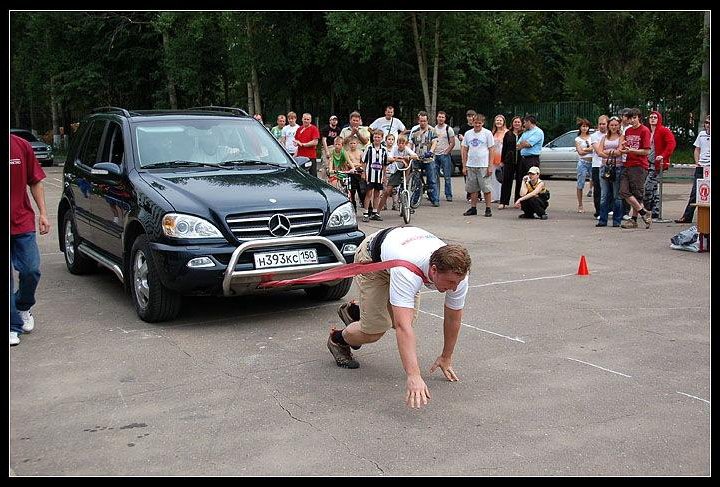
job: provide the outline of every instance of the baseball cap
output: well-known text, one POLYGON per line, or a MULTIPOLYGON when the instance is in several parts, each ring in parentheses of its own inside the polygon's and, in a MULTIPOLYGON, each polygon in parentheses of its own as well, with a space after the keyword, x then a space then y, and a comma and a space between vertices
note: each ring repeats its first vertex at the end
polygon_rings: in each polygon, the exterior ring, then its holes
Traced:
POLYGON ((540 171, 538 167, 537 166, 533 166, 528 170, 528 174, 532 173, 533 174, 540 174, 540 171))
POLYGON ((329 120, 337 119, 336 120, 339 118, 335 115, 331 115, 329 118, 329 120))

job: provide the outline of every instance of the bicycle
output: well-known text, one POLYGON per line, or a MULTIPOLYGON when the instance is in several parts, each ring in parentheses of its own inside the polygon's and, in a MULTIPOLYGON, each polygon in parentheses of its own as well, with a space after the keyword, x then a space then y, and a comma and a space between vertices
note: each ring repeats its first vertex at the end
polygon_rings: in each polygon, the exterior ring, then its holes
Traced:
POLYGON ((417 168, 414 163, 404 163, 402 168, 399 163, 397 170, 403 171, 403 178, 402 189, 399 194, 400 204, 400 215, 406 224, 410 224, 411 216, 415 209, 419 207, 421 200, 423 186, 419 168, 417 168), (411 170, 409 179, 407 175, 408 168, 411 170), (410 180, 408 184, 408 179, 410 180))
MULTIPOLYGON (((351 178, 352 175, 359 175, 363 172, 362 168, 357 168, 343 171, 341 170, 334 171, 330 177, 334 179, 337 185, 333 184, 336 188, 344 192, 355 208, 355 202, 351 191, 359 191, 359 188, 355 187, 351 178)), ((360 203, 362 206, 362 197, 360 203)), ((360 198, 359 193, 357 198, 360 198)))

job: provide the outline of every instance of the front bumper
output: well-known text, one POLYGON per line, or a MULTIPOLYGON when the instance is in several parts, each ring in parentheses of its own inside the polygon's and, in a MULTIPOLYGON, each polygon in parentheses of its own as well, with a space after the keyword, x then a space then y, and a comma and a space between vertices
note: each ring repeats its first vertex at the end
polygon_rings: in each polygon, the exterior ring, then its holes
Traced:
MULTIPOLYGON (((163 285, 172 290, 181 294, 221 295, 227 296, 249 294, 268 293, 268 289, 258 289, 258 284, 269 280, 292 279, 305 276, 355 261, 353 246, 358 246, 365 236, 361 230, 333 235, 280 238, 250 240, 238 246, 222 245, 175 246, 158 243, 149 244, 163 285), (257 251, 262 252, 280 250, 291 250, 310 247, 316 248, 319 263, 299 266, 290 266, 255 270, 253 254, 257 251), (188 262, 199 257, 207 257, 213 262, 213 266, 194 268, 188 267, 188 262)), ((292 289, 286 287, 282 290, 292 289)))

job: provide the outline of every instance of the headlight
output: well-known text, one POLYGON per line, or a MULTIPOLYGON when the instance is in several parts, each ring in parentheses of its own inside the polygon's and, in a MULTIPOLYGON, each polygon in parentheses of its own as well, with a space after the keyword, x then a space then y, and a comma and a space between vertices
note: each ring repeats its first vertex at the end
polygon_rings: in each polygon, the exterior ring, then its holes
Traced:
POLYGON ((357 223, 355 211, 350 202, 347 202, 336 209, 330 216, 327 228, 332 229, 351 228, 357 226, 357 223))
POLYGON ((223 238, 223 236, 215 226, 206 220, 201 218, 189 215, 173 213, 168 213, 163 218, 163 230, 165 235, 169 237, 186 239, 209 238, 223 238))

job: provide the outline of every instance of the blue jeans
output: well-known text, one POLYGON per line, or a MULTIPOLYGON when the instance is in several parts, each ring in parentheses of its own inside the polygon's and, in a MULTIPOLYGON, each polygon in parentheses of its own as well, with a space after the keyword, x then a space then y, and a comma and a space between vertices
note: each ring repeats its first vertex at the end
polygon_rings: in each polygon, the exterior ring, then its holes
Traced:
MULTIPOLYGON (((444 190, 446 198, 452 198, 452 175, 454 170, 450 154, 442 154, 440 155, 435 155, 434 163, 439 176, 440 169, 442 169, 444 178, 444 190)), ((439 194, 439 187, 438 192, 439 194)))
POLYGON ((624 167, 615 167, 615 179, 612 183, 603 178, 600 178, 601 198, 598 224, 606 225, 608 222, 608 214, 612 205, 613 217, 613 223, 616 227, 621 224, 624 213, 623 200, 620 196, 620 181, 624 167))
POLYGON ((695 169, 693 177, 693 182, 690 194, 688 203, 683 213, 682 219, 688 222, 692 222, 694 215, 695 210, 695 206, 691 206, 696 203, 696 196, 697 180, 702 178, 703 174, 703 167, 698 165, 695 169))
POLYGON ((40 257, 35 231, 26 234, 12 235, 10 241, 10 256, 11 260, 10 273, 10 302, 11 306, 10 319, 10 330, 22 333, 21 327, 23 323, 18 311, 28 311, 35 303, 35 293, 40 277, 40 257), (14 289, 13 268, 19 272, 19 287, 16 293, 14 289))
POLYGON ((425 169, 427 186, 428 186, 427 193, 429 198, 432 203, 439 203, 438 180, 439 175, 435 164, 434 160, 427 163, 422 163, 421 166, 425 169))
POLYGON ((583 190, 586 180, 589 176, 591 179, 592 167, 592 162, 581 159, 579 159, 577 165, 577 189, 583 190))

